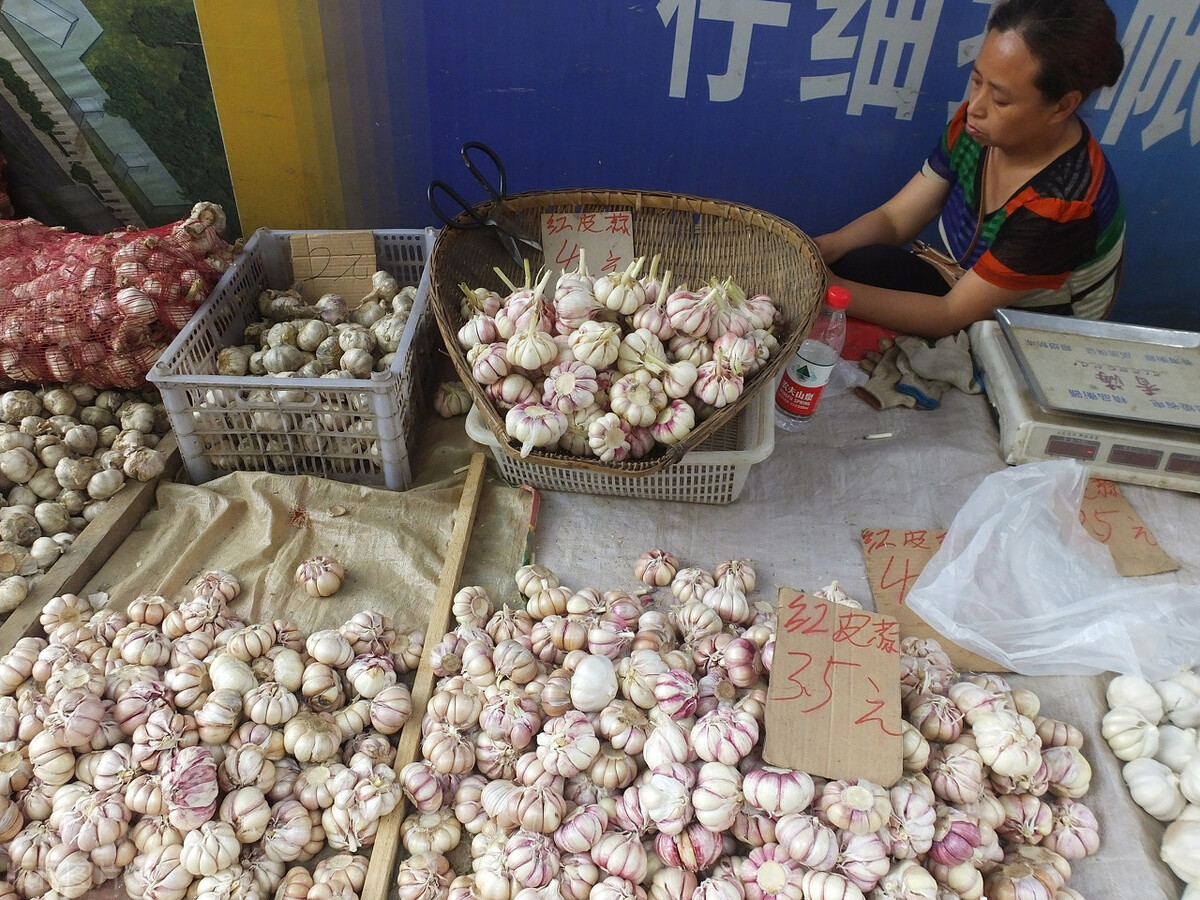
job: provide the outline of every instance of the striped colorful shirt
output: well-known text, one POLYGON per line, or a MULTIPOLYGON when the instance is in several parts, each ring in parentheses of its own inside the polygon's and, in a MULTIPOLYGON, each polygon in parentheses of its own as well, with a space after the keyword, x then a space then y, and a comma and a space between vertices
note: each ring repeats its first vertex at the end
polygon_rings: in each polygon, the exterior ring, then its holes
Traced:
MULTIPOLYGON (((1084 123, 1080 141, 1049 164, 995 212, 985 216, 976 246, 963 264, 990 283, 1006 289, 1030 292, 1011 305, 1036 311, 1070 314, 1080 318, 1101 318, 1107 314, 1117 288, 1124 243, 1125 217, 1115 176, 1097 141, 1084 123)), ((957 258, 967 251, 977 227, 984 148, 965 132, 966 103, 956 112, 922 170, 928 175, 950 182, 950 192, 939 219, 939 230, 949 252, 957 258)))

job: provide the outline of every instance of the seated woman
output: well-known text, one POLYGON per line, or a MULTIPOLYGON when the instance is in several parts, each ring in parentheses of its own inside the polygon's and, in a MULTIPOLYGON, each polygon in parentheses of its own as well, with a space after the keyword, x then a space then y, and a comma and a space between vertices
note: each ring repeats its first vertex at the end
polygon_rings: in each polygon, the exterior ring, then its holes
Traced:
POLYGON ((935 338, 952 334, 1006 306, 1099 320, 1108 314, 1119 283, 1126 221, 1115 176, 1100 146, 1078 114, 1079 107, 1098 87, 1115 85, 1125 63, 1113 13, 1103 0, 1002 0, 989 17, 985 39, 971 73, 968 101, 959 108, 920 172, 890 200, 839 229, 815 238, 831 274, 830 282, 851 289, 850 315, 902 333, 935 338), (937 217, 945 246, 966 272, 950 285, 933 266, 905 248, 937 217))

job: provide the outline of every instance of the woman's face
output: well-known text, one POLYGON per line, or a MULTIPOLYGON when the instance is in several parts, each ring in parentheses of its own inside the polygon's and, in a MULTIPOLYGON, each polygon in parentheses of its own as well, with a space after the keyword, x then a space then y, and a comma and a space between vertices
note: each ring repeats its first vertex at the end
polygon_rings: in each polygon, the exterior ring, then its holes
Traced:
POLYGON ((1046 140, 1049 128, 1070 114, 1061 103, 1049 103, 1034 84, 1040 65, 1018 33, 989 31, 974 64, 970 80, 966 130, 978 143, 1016 152, 1046 140))

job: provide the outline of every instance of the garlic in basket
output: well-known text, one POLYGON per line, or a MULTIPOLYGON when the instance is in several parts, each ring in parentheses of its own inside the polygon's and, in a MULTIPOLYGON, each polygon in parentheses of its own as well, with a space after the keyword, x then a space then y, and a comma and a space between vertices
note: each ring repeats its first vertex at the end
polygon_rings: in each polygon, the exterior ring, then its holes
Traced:
POLYGON ((322 555, 304 560, 298 567, 295 574, 295 581, 303 587, 307 594, 314 597, 329 597, 341 587, 345 574, 344 566, 335 558, 322 555))
POLYGON ((525 458, 534 447, 544 447, 553 446, 562 436, 566 430, 567 420, 561 412, 533 402, 525 402, 516 405, 507 412, 505 420, 506 433, 522 442, 521 456, 525 458))

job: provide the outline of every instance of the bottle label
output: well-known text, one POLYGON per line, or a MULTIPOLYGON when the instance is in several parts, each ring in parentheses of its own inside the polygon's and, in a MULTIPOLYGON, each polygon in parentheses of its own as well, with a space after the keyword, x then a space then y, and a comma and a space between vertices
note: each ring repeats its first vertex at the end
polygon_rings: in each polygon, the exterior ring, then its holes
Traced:
POLYGON ((776 404, 784 411, 792 415, 807 416, 813 413, 833 371, 834 365, 822 365, 810 362, 797 354, 785 369, 776 394, 776 404))

